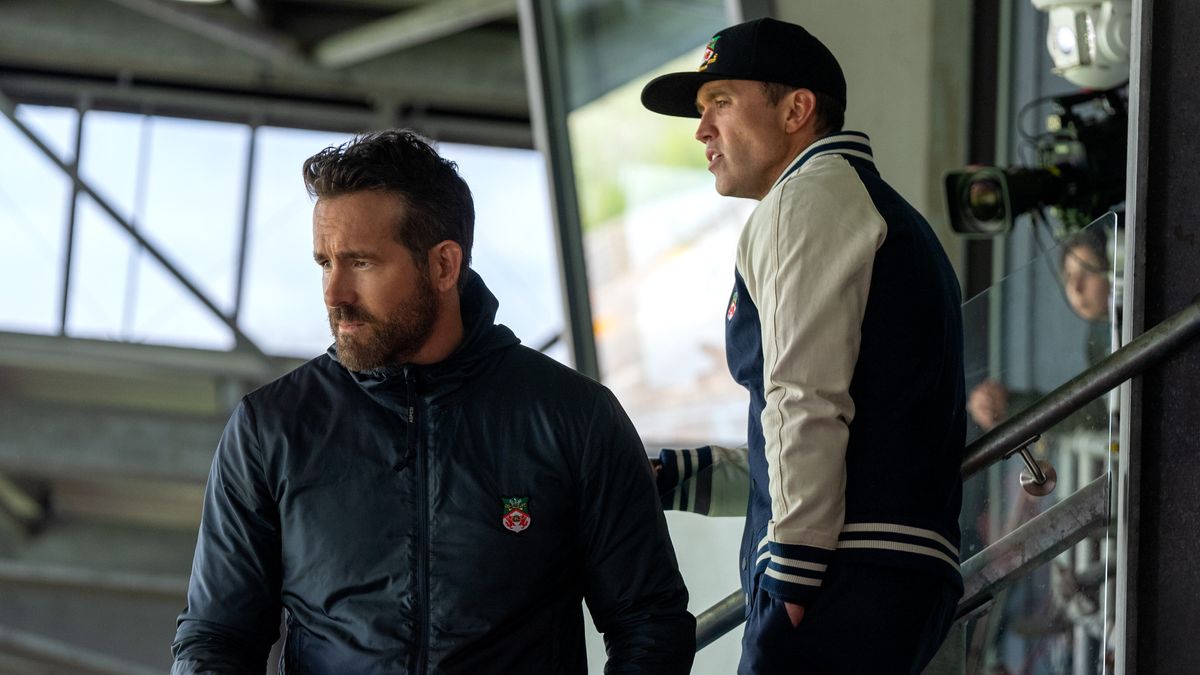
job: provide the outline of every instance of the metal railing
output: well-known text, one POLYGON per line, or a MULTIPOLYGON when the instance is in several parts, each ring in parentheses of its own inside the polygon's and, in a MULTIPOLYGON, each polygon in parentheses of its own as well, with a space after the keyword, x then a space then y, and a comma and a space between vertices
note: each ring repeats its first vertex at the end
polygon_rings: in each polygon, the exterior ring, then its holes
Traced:
MULTIPOLYGON (((1030 486, 1044 485, 1053 475, 1037 475, 1049 465, 1033 461, 1026 448, 1037 437, 1085 405, 1161 361, 1200 334, 1200 295, 1192 303, 988 432, 967 446, 961 472, 964 481, 999 460, 1021 453, 1031 471, 1021 479, 1027 490, 1037 493, 1030 486)), ((1107 473, 967 560, 962 567, 966 589, 958 610, 959 619, 984 606, 997 591, 1080 540, 1107 518, 1109 487, 1107 473)), ((705 647, 743 622, 745 604, 739 589, 697 616, 697 650, 705 647)))

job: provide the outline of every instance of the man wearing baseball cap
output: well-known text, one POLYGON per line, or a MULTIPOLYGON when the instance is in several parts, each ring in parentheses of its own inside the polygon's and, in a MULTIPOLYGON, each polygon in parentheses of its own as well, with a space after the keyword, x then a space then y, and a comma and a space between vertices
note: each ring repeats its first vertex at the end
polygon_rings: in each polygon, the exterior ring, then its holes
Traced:
POLYGON ((803 27, 763 18, 721 30, 708 42, 697 71, 660 76, 643 88, 642 103, 654 113, 700 118, 695 136, 703 145, 719 194, 760 200, 739 237, 732 294, 726 312, 726 353, 731 373, 750 393, 747 447, 664 450, 659 459, 660 490, 671 507, 715 514, 733 493, 746 499, 746 521, 739 565, 747 602, 740 673, 920 673, 947 634, 962 590, 959 562, 960 469, 965 431, 961 296, 954 271, 926 220, 879 176, 867 135, 841 129, 848 95, 845 78, 835 56, 803 27))

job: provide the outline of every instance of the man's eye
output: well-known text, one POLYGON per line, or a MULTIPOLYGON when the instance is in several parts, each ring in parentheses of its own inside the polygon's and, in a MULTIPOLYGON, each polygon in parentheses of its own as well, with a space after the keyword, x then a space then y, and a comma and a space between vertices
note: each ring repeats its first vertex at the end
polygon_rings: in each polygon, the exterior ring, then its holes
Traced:
POLYGON ((370 266, 369 261, 363 260, 354 260, 353 263, 354 268, 359 269, 364 269, 370 266))

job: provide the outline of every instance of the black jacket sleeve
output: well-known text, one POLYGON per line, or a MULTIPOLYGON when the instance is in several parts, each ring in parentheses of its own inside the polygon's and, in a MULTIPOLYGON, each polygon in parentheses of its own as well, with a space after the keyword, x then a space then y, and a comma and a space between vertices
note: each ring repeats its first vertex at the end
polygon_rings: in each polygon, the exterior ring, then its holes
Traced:
POLYGON ((595 406, 582 465, 578 530, 584 575, 585 598, 597 629, 604 635, 608 660, 605 673, 638 674, 688 674, 695 654, 695 620, 687 610, 688 595, 679 570, 644 447, 625 413, 612 395, 604 389, 595 406))
POLYGON ((266 480, 253 412, 248 402, 243 400, 232 416, 219 443, 209 475, 185 610, 179 617, 176 637, 172 649, 175 659, 172 674, 183 675, 206 673, 262 675, 270 648, 278 636, 280 616, 281 546, 278 512, 266 480))

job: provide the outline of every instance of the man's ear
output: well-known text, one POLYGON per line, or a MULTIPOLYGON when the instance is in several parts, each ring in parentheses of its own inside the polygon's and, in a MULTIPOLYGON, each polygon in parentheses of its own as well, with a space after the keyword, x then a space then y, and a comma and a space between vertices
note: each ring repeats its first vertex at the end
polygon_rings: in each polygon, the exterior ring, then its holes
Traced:
POLYGON ((457 287, 460 275, 464 273, 463 266, 463 249, 457 242, 446 240, 432 247, 428 254, 428 260, 431 282, 436 290, 440 292, 445 292, 457 287))
POLYGON ((816 95, 810 90, 801 88, 794 90, 785 100, 789 103, 786 107, 785 129, 789 133, 794 133, 808 126, 814 125, 816 113, 816 95))

